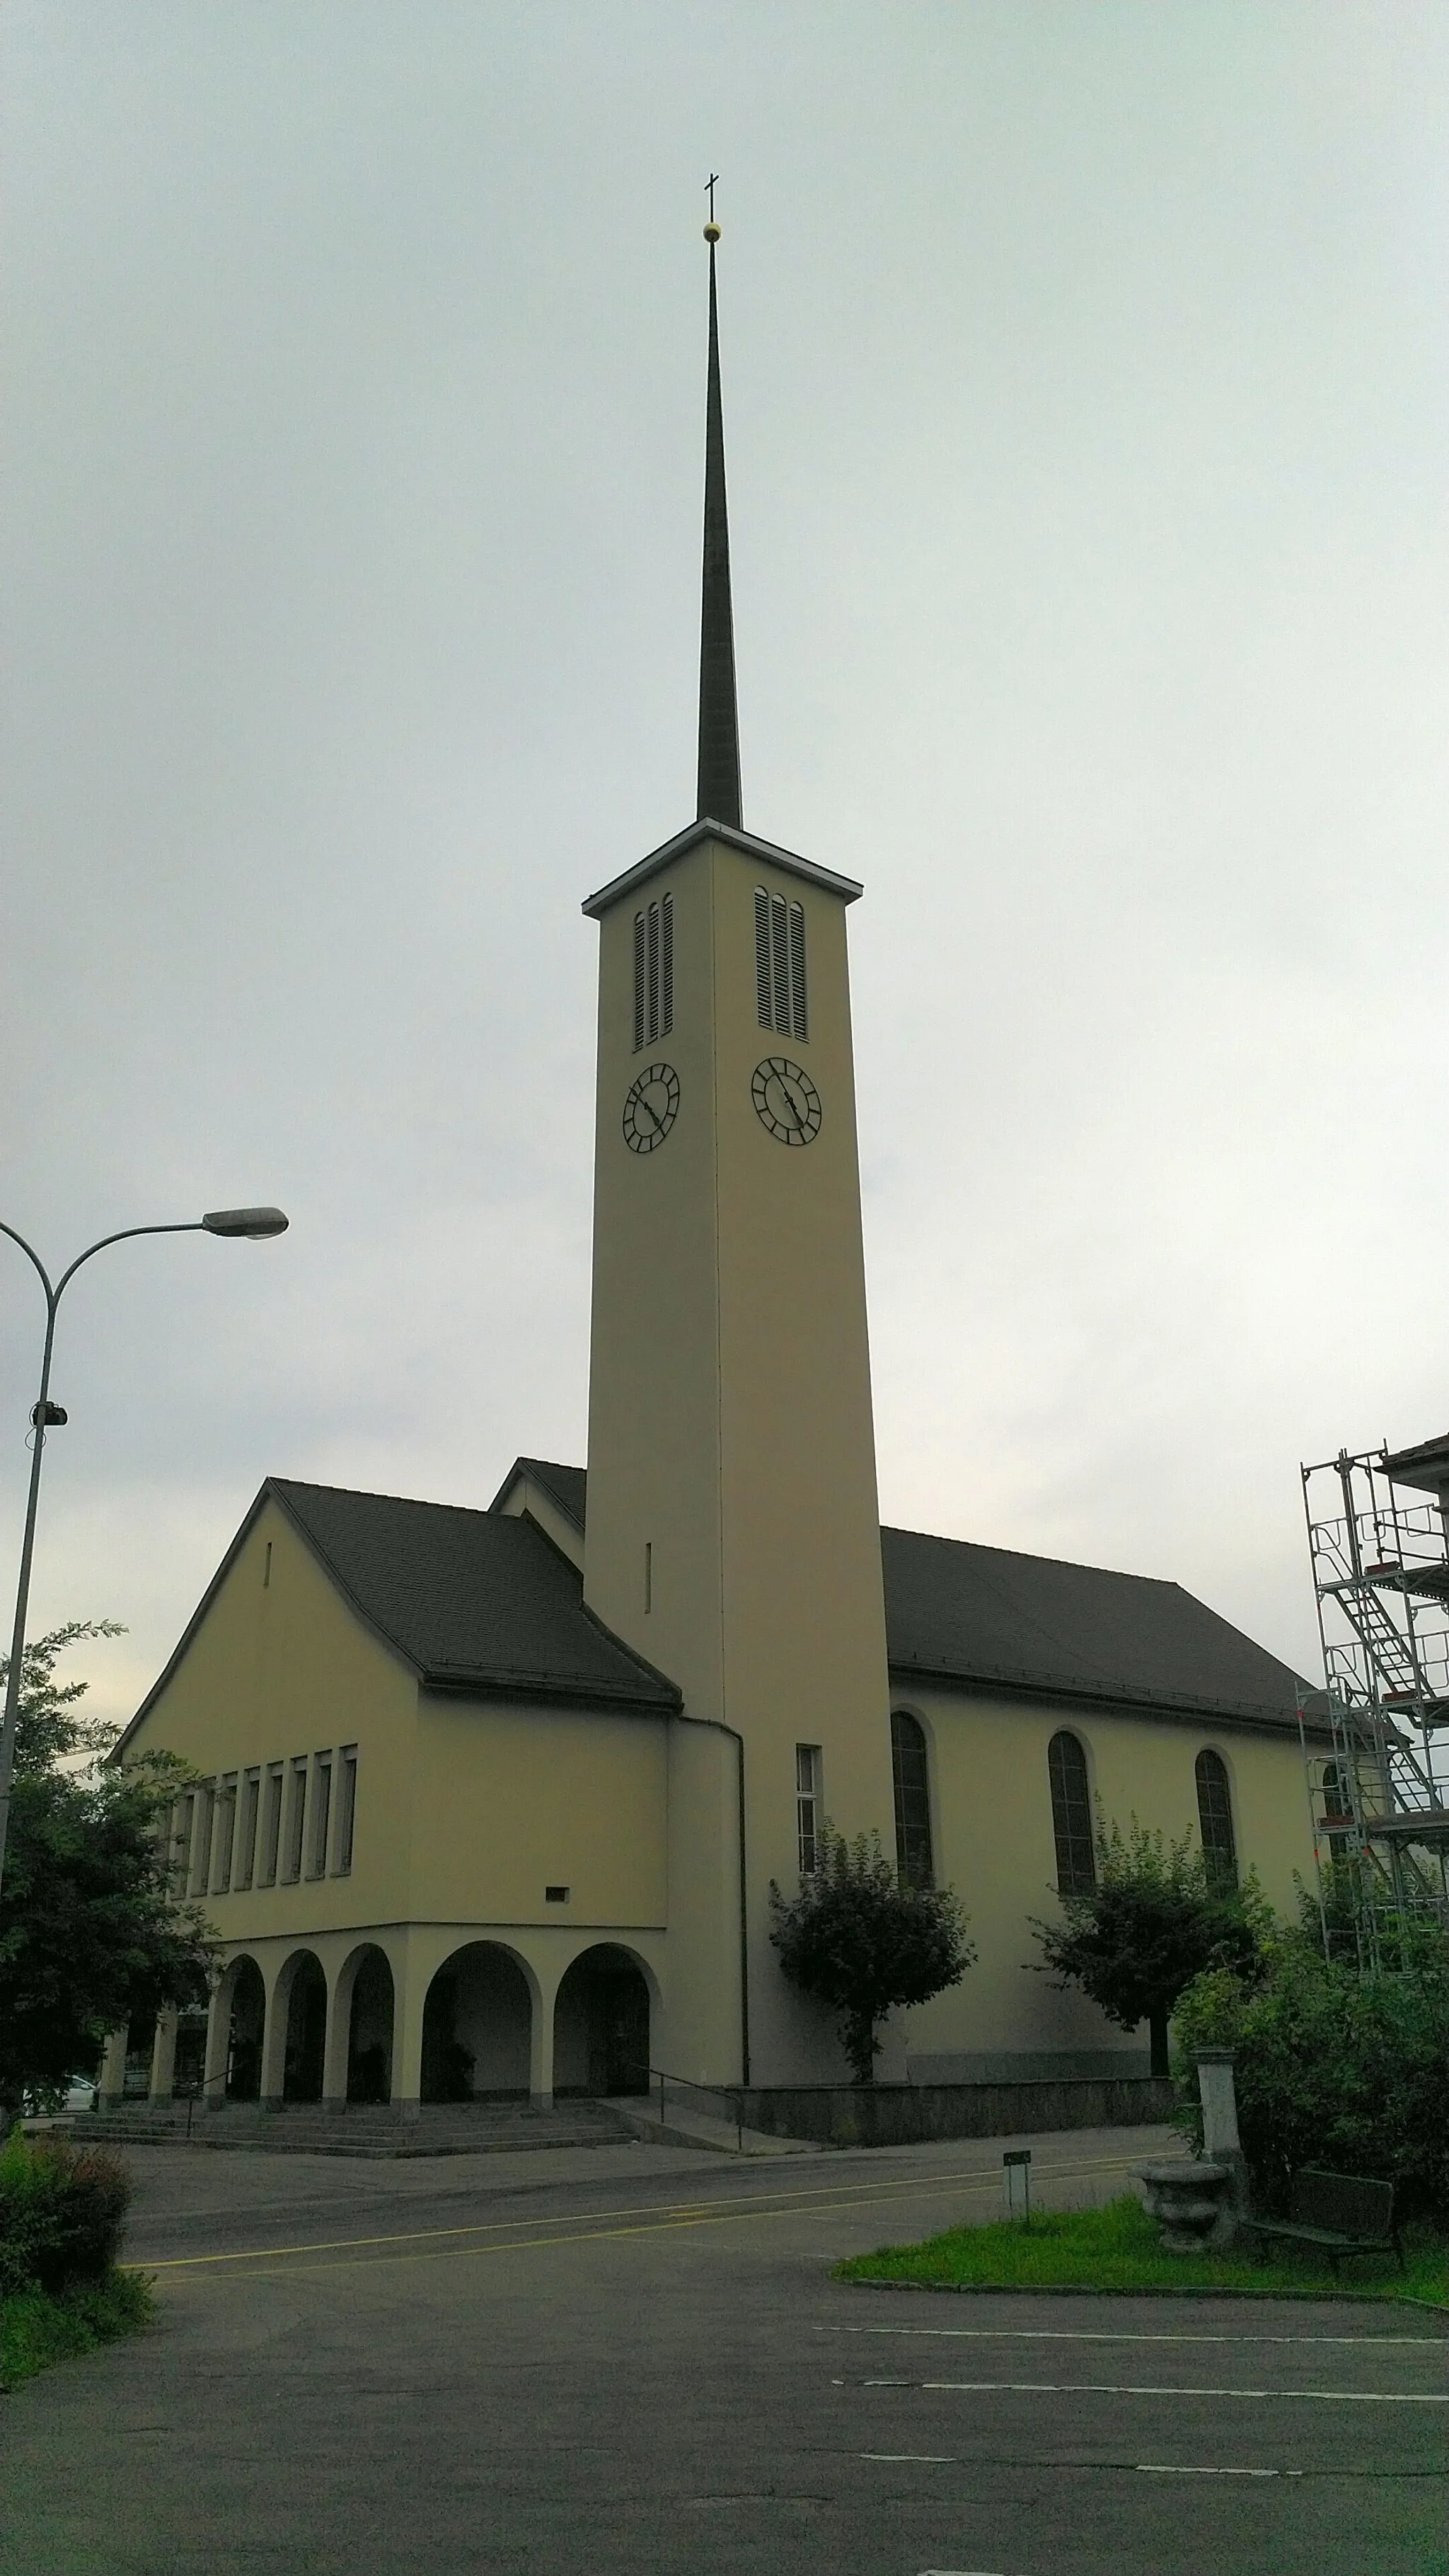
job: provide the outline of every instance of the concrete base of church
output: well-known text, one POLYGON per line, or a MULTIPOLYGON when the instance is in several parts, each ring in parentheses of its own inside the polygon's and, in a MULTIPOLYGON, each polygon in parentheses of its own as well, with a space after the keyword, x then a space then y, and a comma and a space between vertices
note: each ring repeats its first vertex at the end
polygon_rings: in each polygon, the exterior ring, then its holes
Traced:
POLYGON ((757 2087, 730 2094, 745 2124, 767 2134, 838 2146, 890 2146, 954 2138, 1047 2134, 1080 2128, 1143 2127, 1168 2120, 1174 2104, 1171 2082, 1143 2075, 1120 2078, 1073 2077, 998 2084, 757 2087))

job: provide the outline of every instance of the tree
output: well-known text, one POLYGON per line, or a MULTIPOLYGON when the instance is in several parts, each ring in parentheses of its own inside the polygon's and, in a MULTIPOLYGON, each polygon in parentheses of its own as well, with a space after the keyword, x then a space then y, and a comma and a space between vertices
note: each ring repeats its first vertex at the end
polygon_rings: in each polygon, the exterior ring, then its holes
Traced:
POLYGON ((60 2087, 75 2072, 95 2065, 107 2032, 164 2005, 198 2000, 206 1993, 214 1942, 199 1908, 180 1899, 173 1888, 165 1829, 174 1798, 192 1777, 174 1757, 163 1754, 124 1768, 107 1768, 101 1759, 117 1730, 77 1714, 85 1682, 59 1683, 54 1667, 64 1649, 84 1639, 122 1633, 114 1622, 72 1622, 26 1648, 17 1724, 16 1761, 4 1882, 0 1890, 0 2108, 13 2114, 26 2092, 60 2087))
POLYGON ((893 2006, 919 2004, 958 1982, 976 1954, 965 1934, 966 1917, 953 1890, 903 1884, 875 1832, 848 1842, 826 1825, 818 1838, 816 1869, 802 1876, 799 1896, 788 1904, 771 1881, 772 1936, 786 1977, 834 2011, 855 2083, 870 2084, 880 2046, 876 2026, 893 2006))
MULTIPOLYGON (((1258 2204, 1270 2211, 1286 2207, 1292 2175, 1304 2165, 1394 2181, 1404 2214, 1449 2215, 1449 2124, 1444 2113, 1449 2080, 1449 1933, 1429 1923, 1404 1926, 1395 1968, 1360 1967, 1354 1957, 1324 1957, 1316 1900, 1304 1926, 1273 1937, 1252 1985, 1224 1967, 1202 1975, 1180 1997, 1176 2029, 1187 2059, 1202 2046, 1230 2046, 1235 2052, 1235 2087, 1242 2140, 1258 2204)), ((1179 2077, 1179 2123, 1200 2135, 1200 2111, 1186 2065, 1179 2077)))
POLYGON ((1160 1830, 1149 1832, 1132 1816, 1126 1841, 1115 1821, 1108 1831, 1099 1817, 1096 1834, 1096 1885, 1060 1896, 1064 1918, 1057 1925, 1029 1918, 1057 1986, 1075 1983, 1123 2030, 1149 2023, 1152 2075, 1165 2078, 1169 2073, 1168 2024, 1174 2005, 1191 1980, 1207 1969, 1225 1967, 1250 1980, 1256 1975, 1269 1913, 1253 1879, 1242 1889, 1214 1884, 1190 1832, 1169 1846, 1160 1830))

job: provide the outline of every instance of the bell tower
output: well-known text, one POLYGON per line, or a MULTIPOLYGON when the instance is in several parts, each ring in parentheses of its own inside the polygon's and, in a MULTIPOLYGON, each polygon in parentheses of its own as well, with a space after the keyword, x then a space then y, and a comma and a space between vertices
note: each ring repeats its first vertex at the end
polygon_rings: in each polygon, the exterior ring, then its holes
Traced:
POLYGON ((850 1832, 891 1826, 889 1707, 863 1260, 845 914, 863 889, 851 879, 745 832, 742 821, 716 299, 716 227, 711 220, 707 413, 697 819, 583 905, 601 927, 585 1600, 604 1622, 682 1686, 686 1715, 675 1725, 670 1795, 669 1992, 662 2040, 672 2071, 699 2080, 766 2082, 831 2078, 840 2070, 831 2034, 783 1982, 769 1938, 769 1881, 793 1894, 812 1818, 850 1832))

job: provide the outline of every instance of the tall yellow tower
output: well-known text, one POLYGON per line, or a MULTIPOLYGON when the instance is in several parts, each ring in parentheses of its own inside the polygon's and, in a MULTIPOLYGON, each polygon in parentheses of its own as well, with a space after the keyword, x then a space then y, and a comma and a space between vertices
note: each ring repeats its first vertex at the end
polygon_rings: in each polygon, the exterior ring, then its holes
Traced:
POLYGON ((792 1894, 823 1817, 847 1832, 891 1825, 889 1709, 863 1259, 845 915, 861 886, 742 830, 718 346, 714 227, 711 223, 698 820, 585 903, 601 934, 585 1600, 601 1619, 682 1686, 686 1715, 675 1728, 670 1781, 669 1975, 659 2054, 673 2072, 699 2080, 777 2083, 839 2074, 834 2036, 783 1982, 769 1939, 769 1881, 792 1894))

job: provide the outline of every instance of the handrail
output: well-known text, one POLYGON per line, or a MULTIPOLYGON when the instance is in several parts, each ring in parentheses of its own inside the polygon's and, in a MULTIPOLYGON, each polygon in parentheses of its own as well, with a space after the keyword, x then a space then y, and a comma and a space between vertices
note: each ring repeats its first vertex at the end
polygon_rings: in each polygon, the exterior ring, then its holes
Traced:
POLYGON ((650 2085, 658 2078, 660 2088, 659 2103, 659 2116, 661 2127, 666 2123, 665 2085, 670 2084, 730 2102, 734 2111, 737 2134, 737 2152, 743 2154, 743 2130, 742 2107, 738 2088, 727 2085, 706 2085, 651 2065, 646 2069, 650 2085))

